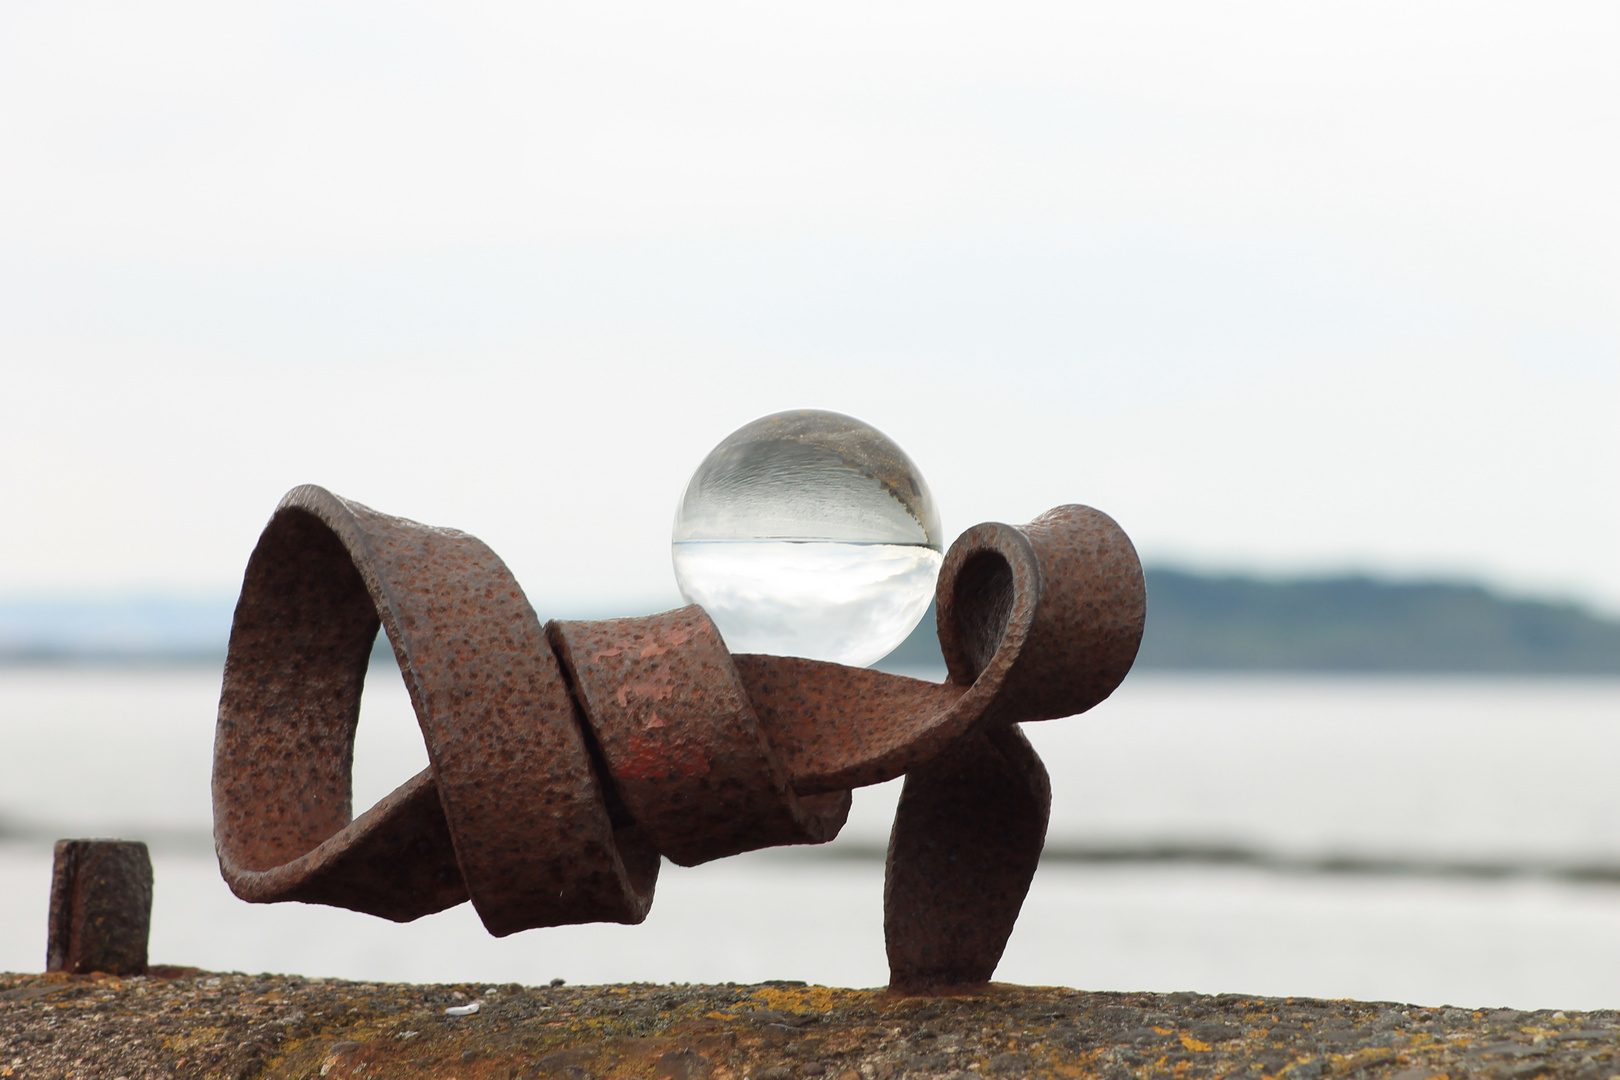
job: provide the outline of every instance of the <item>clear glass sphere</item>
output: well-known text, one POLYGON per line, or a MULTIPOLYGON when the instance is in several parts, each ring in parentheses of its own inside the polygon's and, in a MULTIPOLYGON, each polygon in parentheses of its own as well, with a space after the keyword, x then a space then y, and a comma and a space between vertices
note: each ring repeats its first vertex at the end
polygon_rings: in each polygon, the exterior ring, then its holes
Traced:
POLYGON ((859 420, 830 411, 798 410, 765 416, 732 433, 705 458, 687 485, 675 517, 672 548, 675 573, 682 596, 708 611, 732 652, 792 655, 865 667, 891 652, 915 628, 931 602, 942 557, 938 514, 926 483, 910 458, 885 435, 859 420))

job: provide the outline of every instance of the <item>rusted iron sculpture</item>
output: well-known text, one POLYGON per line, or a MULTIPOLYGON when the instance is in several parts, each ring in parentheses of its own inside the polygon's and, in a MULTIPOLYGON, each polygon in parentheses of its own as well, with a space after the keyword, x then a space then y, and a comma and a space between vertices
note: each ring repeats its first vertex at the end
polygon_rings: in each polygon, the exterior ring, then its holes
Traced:
POLYGON ((907 776, 888 850, 884 921, 893 988, 920 994, 989 981, 1011 932, 1043 848, 1051 795, 1045 770, 1017 724, 1078 714, 1106 698, 1130 670, 1142 633, 1146 593, 1134 546, 1109 516, 1084 506, 1062 506, 1021 527, 984 523, 965 532, 947 553, 936 589, 938 631, 949 675, 944 685, 804 658, 730 654, 700 606, 639 618, 541 624, 507 566, 474 536, 385 515, 310 485, 284 497, 250 558, 233 626, 218 719, 213 786, 216 843, 224 878, 242 900, 320 902, 405 922, 470 899, 491 934, 587 921, 641 922, 650 906, 661 855, 684 866, 773 845, 827 842, 844 824, 852 788, 907 776), (363 681, 379 624, 394 647, 432 764, 357 818, 351 815, 350 770, 363 681))

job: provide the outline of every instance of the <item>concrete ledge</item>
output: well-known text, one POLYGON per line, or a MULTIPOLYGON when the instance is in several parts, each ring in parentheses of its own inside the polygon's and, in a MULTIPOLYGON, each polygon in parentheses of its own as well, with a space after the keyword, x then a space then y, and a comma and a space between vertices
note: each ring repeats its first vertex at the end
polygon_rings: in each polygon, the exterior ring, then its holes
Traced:
POLYGON ((267 975, 216 974, 160 967, 147 977, 0 975, 0 1078, 253 1078, 558 1080, 902 1080, 926 1077, 1022 1077, 1172 1078, 1421 1080, 1436 1076, 1523 1080, 1539 1076, 1603 1080, 1620 1074, 1620 1012, 1513 1012, 1224 995, 1099 993, 995 984, 982 994, 942 999, 893 998, 881 992, 796 985, 551 987, 373 984, 267 975))

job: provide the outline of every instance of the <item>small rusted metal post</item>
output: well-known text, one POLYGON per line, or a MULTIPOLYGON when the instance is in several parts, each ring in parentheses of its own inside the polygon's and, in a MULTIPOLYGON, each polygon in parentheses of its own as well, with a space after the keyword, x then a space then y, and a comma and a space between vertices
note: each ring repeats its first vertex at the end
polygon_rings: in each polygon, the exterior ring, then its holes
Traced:
POLYGON ((153 874, 147 846, 143 842, 95 839, 61 840, 56 843, 50 904, 47 970, 81 974, 100 972, 123 976, 144 974, 147 969, 153 874))

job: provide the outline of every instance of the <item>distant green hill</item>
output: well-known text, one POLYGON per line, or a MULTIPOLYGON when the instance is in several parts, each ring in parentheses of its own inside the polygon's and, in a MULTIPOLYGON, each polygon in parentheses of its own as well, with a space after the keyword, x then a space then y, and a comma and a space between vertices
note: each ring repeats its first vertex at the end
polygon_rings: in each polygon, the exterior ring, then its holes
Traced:
MULTIPOLYGON (((1169 569, 1148 569, 1148 621, 1137 667, 1166 669, 1463 673, 1620 674, 1620 623, 1601 619, 1573 605, 1505 598, 1479 586, 1444 583, 1390 583, 1359 576, 1275 582, 1237 576, 1208 577, 1169 569)), ((941 664, 931 611, 915 633, 878 666, 891 669, 941 664)))
MULTIPOLYGON (((1573 605, 1506 598, 1479 586, 1444 583, 1389 583, 1359 576, 1276 582, 1238 576, 1203 576, 1170 569, 1148 569, 1148 622, 1138 667, 1162 669, 1620 675, 1620 623, 1599 618, 1573 605)), ((218 664, 224 655, 234 603, 230 596, 207 598, 0 601, 0 665, 81 662, 218 664)), ((878 666, 890 671, 942 666, 931 610, 916 631, 878 666)), ((379 654, 386 659, 388 646, 379 639, 379 654)))

